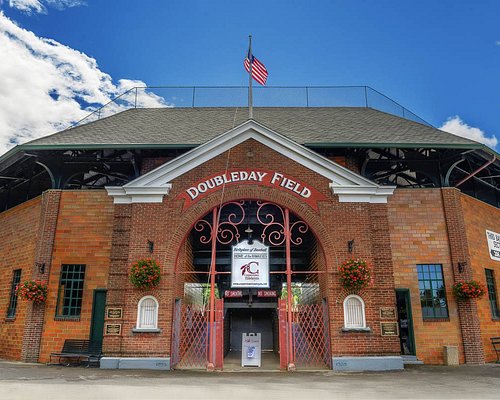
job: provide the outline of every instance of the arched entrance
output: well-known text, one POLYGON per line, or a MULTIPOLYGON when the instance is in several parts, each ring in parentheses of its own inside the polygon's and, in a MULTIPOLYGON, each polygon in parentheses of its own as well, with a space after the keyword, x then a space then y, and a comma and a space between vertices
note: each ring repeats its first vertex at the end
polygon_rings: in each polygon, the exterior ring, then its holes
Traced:
POLYGON ((196 222, 181 247, 175 271, 175 300, 172 336, 172 364, 174 368, 213 368, 222 369, 224 365, 239 366, 242 359, 258 357, 249 351, 242 336, 246 333, 259 333, 263 357, 258 363, 267 369, 328 368, 331 364, 328 319, 326 265, 321 245, 309 226, 289 209, 268 201, 240 200, 221 204, 196 222))

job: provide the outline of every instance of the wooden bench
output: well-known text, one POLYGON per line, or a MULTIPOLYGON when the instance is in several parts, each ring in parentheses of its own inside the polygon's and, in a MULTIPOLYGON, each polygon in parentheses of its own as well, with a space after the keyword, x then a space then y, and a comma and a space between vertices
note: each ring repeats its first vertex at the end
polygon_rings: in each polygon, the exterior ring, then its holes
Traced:
POLYGON ((87 368, 93 363, 97 364, 102 356, 102 343, 88 340, 72 339, 66 339, 64 343, 62 351, 57 353, 50 353, 49 364, 55 364, 51 361, 54 359, 58 359, 58 365, 62 364, 62 360, 66 360, 65 365, 79 364, 83 361, 87 361, 87 368))
POLYGON ((500 337, 492 337, 491 340, 493 347, 496 352, 497 357, 497 361, 495 362, 499 363, 500 361, 500 337))

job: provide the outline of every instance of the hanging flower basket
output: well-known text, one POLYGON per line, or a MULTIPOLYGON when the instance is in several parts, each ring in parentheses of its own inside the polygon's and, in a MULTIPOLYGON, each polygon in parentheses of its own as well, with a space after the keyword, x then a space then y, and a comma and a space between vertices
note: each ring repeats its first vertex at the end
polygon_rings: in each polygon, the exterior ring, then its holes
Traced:
POLYGON ((349 290, 360 290, 367 287, 371 281, 371 269, 365 260, 361 259, 351 259, 342 263, 342 264, 339 268, 340 281, 343 287, 349 290))
POLYGON ((151 259, 143 259, 139 260, 131 266, 129 277, 130 282, 137 288, 142 289, 146 289, 157 286, 159 284, 161 277, 161 271, 158 265, 155 260, 151 259))
POLYGON ((18 285, 16 288, 16 295, 21 298, 27 300, 31 301, 35 304, 41 304, 45 302, 47 298, 47 286, 46 282, 30 280, 18 285))
POLYGON ((460 300, 473 299, 477 299, 483 296, 486 292, 484 285, 476 281, 472 280, 467 282, 459 282, 453 285, 453 292, 456 297, 460 300))

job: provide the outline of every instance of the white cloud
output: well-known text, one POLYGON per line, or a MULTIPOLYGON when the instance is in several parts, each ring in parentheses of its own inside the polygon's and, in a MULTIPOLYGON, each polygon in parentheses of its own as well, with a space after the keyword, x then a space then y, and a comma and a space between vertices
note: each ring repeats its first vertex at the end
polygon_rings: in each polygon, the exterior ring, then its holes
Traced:
POLYGON ((478 128, 470 126, 466 123, 457 115, 456 116, 450 117, 447 120, 439 129, 446 131, 450 133, 476 141, 485 144, 493 149, 498 143, 498 139, 493 135, 488 137, 485 132, 478 128))
MULTIPOLYGON (((17 144, 25 142, 63 129, 86 116, 93 110, 134 86, 147 86, 143 81, 122 79, 115 83, 109 75, 99 69, 96 60, 77 50, 71 48, 51 39, 38 37, 32 32, 18 26, 0 11, 0 75, 1 79, 0 102, 0 154, 17 144)), ((167 106, 163 98, 144 91, 139 91, 138 106, 156 107, 167 106)), ((129 93, 119 104, 108 107, 106 112, 115 112, 127 107, 135 100, 135 94, 129 93)))
POLYGON ((82 0, 9 0, 9 6, 17 9, 23 12, 28 14, 39 13, 46 13, 47 11, 46 5, 60 10, 73 7, 81 6, 87 4, 82 0))

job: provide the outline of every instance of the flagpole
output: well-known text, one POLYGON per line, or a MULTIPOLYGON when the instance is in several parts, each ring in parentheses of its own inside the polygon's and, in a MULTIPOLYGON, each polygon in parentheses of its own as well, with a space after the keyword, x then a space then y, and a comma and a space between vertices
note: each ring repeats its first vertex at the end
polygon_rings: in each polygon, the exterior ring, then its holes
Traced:
POLYGON ((252 68, 253 64, 252 59, 252 37, 253 36, 249 35, 249 48, 247 57, 249 58, 250 67, 249 68, 249 90, 248 95, 249 115, 249 119, 253 119, 253 104, 252 83, 252 68))

